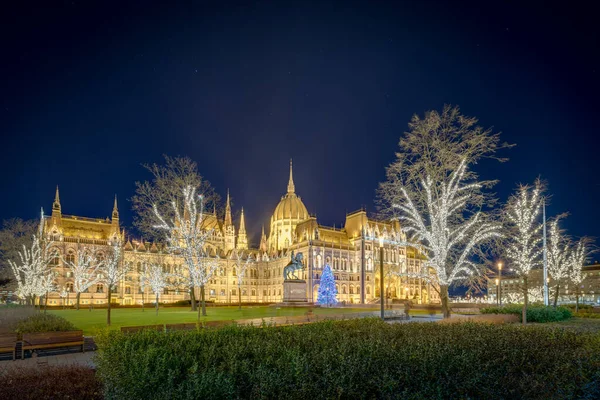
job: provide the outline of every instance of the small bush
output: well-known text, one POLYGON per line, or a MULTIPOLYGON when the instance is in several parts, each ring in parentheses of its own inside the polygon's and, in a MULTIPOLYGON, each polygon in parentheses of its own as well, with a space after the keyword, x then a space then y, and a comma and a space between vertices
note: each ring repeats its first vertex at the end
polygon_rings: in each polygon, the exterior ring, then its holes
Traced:
POLYGON ((8 368, 6 372, 0 374, 0 398, 5 399, 34 400, 73 399, 80 399, 99 400, 103 399, 101 383, 96 379, 94 370, 86 367, 76 366, 56 366, 42 369, 34 368, 8 368))
MULTIPOLYGON (((579 304, 578 309, 581 310, 592 311, 594 307, 592 305, 586 304, 579 304)), ((572 310, 575 310, 576 306, 575 304, 567 304, 563 306, 566 307, 572 310)))
MULTIPOLYGON (((527 322, 536 322, 540 323, 561 321, 572 317, 571 311, 567 308, 562 306, 555 308, 551 306, 529 305, 527 309, 527 322)), ((522 320, 522 309, 523 305, 515 304, 512 304, 500 307, 494 306, 480 309, 482 314, 513 314, 519 316, 519 320, 522 320)))
POLYGON ((106 399, 136 398, 153 399, 219 399, 223 398, 282 399, 378 398, 429 399, 539 399, 598 398, 600 385, 600 343, 596 336, 540 326, 498 325, 467 323, 445 325, 434 323, 388 324, 375 319, 364 319, 336 322, 324 322, 301 326, 272 328, 230 327, 214 330, 164 333, 149 331, 126 335, 116 331, 107 331, 95 338, 99 348, 96 358, 99 378, 103 381, 106 399))
POLYGON ((49 314, 37 313, 17 323, 15 330, 15 332, 20 333, 54 332, 61 331, 72 331, 77 329, 71 322, 57 315, 49 314))
POLYGON ((38 311, 34 309, 35 308, 30 306, 10 305, 6 305, 4 306, 0 306, 0 333, 10 333, 14 332, 18 323, 30 317, 30 316, 37 315, 38 311))

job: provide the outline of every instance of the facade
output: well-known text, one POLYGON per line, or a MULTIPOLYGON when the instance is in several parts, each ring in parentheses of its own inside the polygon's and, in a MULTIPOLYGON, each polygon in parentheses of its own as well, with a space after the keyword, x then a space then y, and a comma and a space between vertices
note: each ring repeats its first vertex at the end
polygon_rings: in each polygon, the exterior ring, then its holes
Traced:
MULTIPOLYGON (((296 194, 291 164, 286 193, 275 208, 270 220, 268 237, 263 228, 258 248, 249 248, 243 209, 237 228, 232 218, 228 192, 225 214, 221 220, 215 211, 204 214, 204 224, 212 233, 206 250, 220 261, 220 268, 205 289, 207 300, 224 303, 236 303, 238 299, 237 271, 239 262, 250 255, 254 260, 247 271, 241 287, 241 302, 256 303, 282 302, 283 296, 283 270, 293 254, 304 253, 304 278, 307 282, 307 297, 309 302, 316 302, 320 279, 324 265, 329 264, 333 271, 338 291, 338 302, 362 304, 378 301, 379 296, 379 270, 380 238, 384 238, 383 253, 386 298, 391 299, 409 299, 418 303, 439 302, 439 294, 429 283, 417 278, 399 278, 393 271, 417 272, 422 268, 423 258, 412 248, 400 247, 389 242, 405 239, 398 222, 378 221, 368 217, 365 209, 347 214, 343 228, 321 226, 315 217, 310 215, 300 197, 296 194)), ((92 219, 63 214, 57 187, 51 215, 44 219, 44 230, 47 240, 51 241, 55 252, 50 264, 55 268, 57 288, 69 292, 69 298, 60 298, 58 293, 49 294, 49 305, 75 304, 72 278, 63 260, 76 260, 79 251, 92 251, 101 259, 110 250, 109 245, 117 241, 124 243, 123 261, 131 266, 131 271, 113 291, 112 301, 125 305, 139 304, 153 298, 148 291, 141 293, 139 277, 145 263, 158 262, 168 271, 173 271, 184 262, 181 258, 167 253, 161 244, 128 239, 119 224, 119 215, 116 198, 111 219, 92 219)), ((81 304, 104 304, 107 300, 106 288, 100 283, 81 295, 81 304)), ((189 299, 188 289, 184 287, 169 287, 160 297, 161 302, 169 303, 189 299)))
MULTIPOLYGON (((583 267, 584 280, 579 290, 579 298, 581 303, 600 305, 600 263, 595 262, 583 267)), ((500 285, 502 298, 503 302, 514 295, 515 297, 521 295, 523 282, 518 276, 510 275, 503 275, 501 279, 497 276, 491 276, 488 282, 488 295, 496 300, 498 289, 496 282, 497 278, 500 285)), ((576 290, 575 286, 571 283, 567 283, 560 284, 559 295, 559 303, 574 303, 576 290)), ((541 293, 540 289, 543 285, 543 269, 536 269, 531 271, 528 281, 528 287, 541 293)), ((553 304, 555 293, 556 284, 550 279, 549 286, 549 295, 550 303, 553 304)))

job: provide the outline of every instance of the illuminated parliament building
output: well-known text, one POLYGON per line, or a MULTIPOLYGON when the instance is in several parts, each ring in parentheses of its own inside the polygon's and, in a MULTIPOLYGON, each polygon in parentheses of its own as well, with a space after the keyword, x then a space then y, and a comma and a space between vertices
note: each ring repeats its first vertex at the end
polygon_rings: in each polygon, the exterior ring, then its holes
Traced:
MULTIPOLYGON (((344 227, 337 228, 319 225, 316 217, 310 215, 301 198, 297 195, 290 162, 290 173, 286 192, 276 206, 270 220, 268 236, 263 229, 258 248, 249 248, 243 209, 239 221, 233 222, 228 193, 224 218, 218 217, 216 212, 204 214, 206 227, 213 232, 207 244, 207 251, 219 260, 220 266, 205 290, 207 300, 222 303, 238 303, 237 267, 248 255, 253 258, 241 285, 241 301, 247 303, 276 303, 282 301, 283 283, 283 268, 289 263, 292 253, 304 255, 303 279, 307 282, 308 302, 316 302, 320 279, 324 265, 329 264, 335 277, 339 302, 350 304, 375 303, 380 296, 380 244, 383 237, 384 286, 387 300, 409 299, 416 303, 440 302, 438 292, 427 282, 417 278, 400 277, 393 272, 421 272, 423 258, 415 249, 390 244, 405 239, 398 222, 380 221, 368 217, 364 209, 347 214, 344 227)), ((51 241, 54 254, 50 263, 55 270, 57 291, 73 292, 72 276, 63 261, 76 261, 78 252, 93 251, 100 260, 110 251, 110 243, 123 242, 123 263, 129 263, 130 271, 113 291, 112 301, 124 305, 134 305, 153 298, 147 287, 145 293, 141 290, 139 277, 145 263, 158 262, 169 271, 173 271, 184 262, 178 255, 168 254, 160 244, 128 239, 120 226, 117 202, 115 198, 111 219, 88 218, 63 214, 57 187, 51 214, 43 219, 45 239, 51 241)), ((99 283, 81 295, 81 304, 106 304, 107 291, 103 283, 99 283)), ((160 302, 171 303, 189 299, 189 289, 182 286, 167 288, 160 296, 160 302)), ((65 300, 58 292, 49 294, 48 305, 75 304, 75 292, 65 300)))

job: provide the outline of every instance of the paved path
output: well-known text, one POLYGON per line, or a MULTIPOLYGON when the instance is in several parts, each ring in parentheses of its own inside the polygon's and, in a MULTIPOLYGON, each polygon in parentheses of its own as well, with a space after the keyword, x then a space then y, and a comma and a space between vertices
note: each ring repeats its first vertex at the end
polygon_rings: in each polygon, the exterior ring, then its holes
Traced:
POLYGON ((84 366, 94 368, 95 366, 93 359, 95 352, 87 352, 83 353, 79 352, 80 353, 75 353, 27 358, 24 360, 4 360, 0 361, 0 374, 1 374, 13 368, 43 368, 53 366, 64 366, 73 365, 84 366))

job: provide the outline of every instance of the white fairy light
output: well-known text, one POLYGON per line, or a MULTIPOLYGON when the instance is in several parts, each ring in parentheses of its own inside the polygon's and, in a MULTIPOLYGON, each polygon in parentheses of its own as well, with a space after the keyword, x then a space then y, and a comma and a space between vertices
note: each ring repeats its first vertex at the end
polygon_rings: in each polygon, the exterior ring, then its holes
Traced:
POLYGON ((79 311, 80 300, 81 294, 100 281, 101 277, 97 274, 101 268, 101 264, 95 255, 90 254, 86 251, 79 251, 75 262, 68 261, 64 259, 62 260, 72 273, 73 281, 73 289, 76 294, 76 307, 79 311))
POLYGON ((202 315, 206 315, 205 308, 204 289, 214 274, 219 265, 217 258, 209 256, 205 249, 205 244, 212 234, 212 229, 204 229, 204 204, 202 195, 198 196, 199 206, 196 200, 195 188, 188 186, 183 189, 184 204, 182 213, 174 200, 172 204, 175 218, 168 223, 159 213, 156 205, 154 205, 154 212, 159 222, 155 227, 167 231, 167 248, 169 252, 181 255, 184 260, 185 270, 180 272, 180 277, 187 279, 191 288, 200 287, 202 300, 202 315))
POLYGON ((107 286, 108 307, 107 308, 107 324, 110 325, 111 300, 112 296, 112 288, 116 286, 126 275, 130 270, 130 264, 122 262, 122 249, 121 244, 116 240, 112 245, 111 251, 100 265, 99 271, 103 275, 101 279, 107 286))
POLYGON ((399 219, 404 222, 404 232, 412 235, 412 246, 420 249, 426 258, 421 272, 404 274, 405 276, 423 279, 443 287, 447 293, 448 286, 457 281, 464 280, 479 272, 479 267, 469 259, 476 247, 490 238, 500 236, 500 225, 486 222, 479 211, 466 220, 460 218, 468 207, 470 194, 481 187, 480 183, 462 184, 467 166, 464 159, 451 175, 448 182, 434 183, 429 176, 420 183, 426 195, 426 209, 419 211, 404 187, 400 189, 404 199, 403 203, 394 205, 400 212, 399 219))
POLYGON ((145 265, 143 275, 143 279, 140 280, 144 282, 144 288, 147 283, 147 285, 155 295, 156 303, 156 312, 158 313, 159 296, 169 285, 169 279, 172 275, 164 270, 162 265, 158 263, 152 263, 149 265, 145 265))

